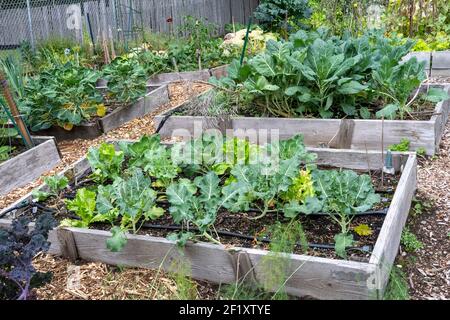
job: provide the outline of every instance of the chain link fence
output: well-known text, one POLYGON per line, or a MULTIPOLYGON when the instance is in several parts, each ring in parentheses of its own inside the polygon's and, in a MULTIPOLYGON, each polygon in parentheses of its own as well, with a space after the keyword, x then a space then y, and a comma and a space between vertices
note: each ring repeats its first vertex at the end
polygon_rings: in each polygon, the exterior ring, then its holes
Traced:
POLYGON ((219 28, 219 33, 224 34, 225 25, 233 22, 246 23, 260 0, 77 0, 0 0, 0 49, 13 49, 19 47, 23 42, 27 42, 33 47, 41 41, 54 38, 66 38, 81 42, 86 37, 92 38, 96 42, 102 39, 113 39, 117 41, 126 41, 144 36, 145 31, 162 32, 171 32, 182 23, 183 17, 189 15, 196 17, 201 17, 209 22, 217 24, 219 28))

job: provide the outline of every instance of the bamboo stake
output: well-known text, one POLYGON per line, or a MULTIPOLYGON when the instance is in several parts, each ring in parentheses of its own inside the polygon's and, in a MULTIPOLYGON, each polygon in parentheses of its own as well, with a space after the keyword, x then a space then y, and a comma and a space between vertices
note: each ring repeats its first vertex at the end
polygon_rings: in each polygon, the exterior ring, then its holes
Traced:
POLYGON ((8 83, 2 71, 0 71, 0 85, 2 89, 2 92, 9 107, 11 113, 13 117, 13 120, 16 124, 18 130, 23 138, 27 148, 31 148, 35 146, 24 123, 10 91, 8 83))

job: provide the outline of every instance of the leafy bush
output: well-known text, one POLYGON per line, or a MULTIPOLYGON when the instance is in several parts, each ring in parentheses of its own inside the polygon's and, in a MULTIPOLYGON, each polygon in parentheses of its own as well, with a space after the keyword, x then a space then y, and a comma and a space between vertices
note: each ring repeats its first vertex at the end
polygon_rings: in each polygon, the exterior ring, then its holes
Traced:
POLYGON ((108 98, 112 100, 113 102, 123 104, 130 104, 146 94, 147 90, 146 83, 147 85, 147 78, 146 71, 132 53, 131 54, 127 56, 118 57, 103 69, 104 78, 107 82, 107 90, 108 98))
POLYGON ((293 30, 297 30, 301 27, 304 20, 310 17, 312 13, 307 0, 262 0, 254 14, 260 25, 264 27, 265 29, 277 32, 283 31, 285 35, 293 30))
POLYGON ((25 93, 23 102, 26 109, 26 120, 32 131, 36 131, 49 128, 52 126, 60 126, 67 130, 71 130, 73 126, 79 125, 97 115, 104 113, 105 108, 102 102, 102 96, 96 88, 96 84, 101 75, 99 72, 69 62, 61 66, 55 66, 49 69, 28 80, 25 89, 25 93))
MULTIPOLYGON (((402 119, 409 115, 412 110, 411 104, 408 100, 412 91, 418 87, 425 78, 424 65, 413 58, 404 63, 400 61, 411 49, 413 42, 408 40, 402 44, 394 44, 393 40, 388 39, 378 32, 369 32, 360 38, 331 36, 327 30, 321 29, 314 32, 300 31, 292 35, 288 42, 268 40, 265 51, 248 60, 247 64, 242 66, 235 60, 228 69, 228 76, 219 80, 211 77, 210 81, 216 88, 215 104, 227 106, 247 115, 284 117, 309 116, 319 116, 323 118, 340 118, 344 117, 402 119)), ((427 100, 435 102, 440 101, 446 98, 441 90, 436 89, 428 93, 427 100)))
POLYGON ((46 273, 38 272, 34 267, 32 263, 35 256, 41 252, 45 252, 49 249, 50 244, 47 240, 49 231, 56 226, 56 220, 48 213, 39 216, 32 231, 28 228, 29 219, 23 217, 13 220, 11 227, 8 229, 0 229, 0 299, 14 299, 23 300, 35 298, 32 290, 41 286, 51 279, 51 273, 46 273))

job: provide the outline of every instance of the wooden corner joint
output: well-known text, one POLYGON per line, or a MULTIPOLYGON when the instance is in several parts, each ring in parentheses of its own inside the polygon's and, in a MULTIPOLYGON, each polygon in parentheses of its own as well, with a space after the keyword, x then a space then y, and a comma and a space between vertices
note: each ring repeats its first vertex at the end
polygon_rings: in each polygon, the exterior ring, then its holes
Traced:
POLYGON ((68 229, 64 228, 58 228, 57 231, 57 237, 60 244, 61 256, 68 259, 73 262, 77 260, 79 257, 77 247, 72 231, 68 229))
POLYGON ((228 251, 234 271, 235 275, 235 279, 236 283, 247 283, 251 285, 256 285, 258 282, 256 276, 255 269, 249 256, 247 252, 233 248, 228 250, 228 251))

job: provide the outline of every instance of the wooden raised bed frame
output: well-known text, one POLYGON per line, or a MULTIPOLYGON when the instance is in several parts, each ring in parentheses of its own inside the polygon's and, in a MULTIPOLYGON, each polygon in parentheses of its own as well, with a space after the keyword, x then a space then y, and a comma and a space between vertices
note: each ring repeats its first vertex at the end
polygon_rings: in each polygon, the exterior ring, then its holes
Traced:
MULTIPOLYGON (((189 102, 184 103, 155 117, 156 128, 163 121, 165 121, 159 133, 163 137, 186 136, 197 137, 205 130, 215 127, 223 131, 228 129, 237 130, 279 130, 280 139, 287 139, 298 133, 303 134, 306 146, 315 147, 327 147, 347 149, 370 150, 381 150, 381 143, 383 139, 385 149, 390 145, 400 143, 402 138, 407 138, 410 142, 410 150, 416 150, 424 147, 427 155, 433 155, 438 151, 443 131, 449 115, 450 99, 436 104, 435 111, 429 120, 369 120, 357 119, 353 120, 327 119, 245 117, 238 116, 220 121, 213 117, 170 115, 174 112, 188 106, 189 102)), ((436 84, 432 86, 443 87, 446 92, 450 93, 450 84, 442 85, 436 84)), ((427 88, 422 85, 421 90, 427 88)))
MULTIPOLYGON (((32 139, 35 144, 35 147, 25 151, 6 161, 0 163, 0 196, 5 194, 14 189, 23 186, 39 177, 45 172, 53 168, 61 160, 59 151, 53 137, 43 136, 32 136, 32 139)), ((18 138, 16 143, 19 143, 18 138)))
MULTIPOLYGON (((155 89, 154 87, 149 87, 150 91, 145 96, 140 98, 131 105, 117 108, 110 113, 94 122, 95 123, 82 124, 78 126, 74 126, 72 130, 68 131, 60 127, 54 127, 40 131, 37 133, 55 136, 58 141, 62 140, 87 139, 92 139, 117 128, 129 121, 146 115, 153 112, 159 107, 170 102, 169 97, 168 85, 164 85, 155 89)), ((103 88, 99 87, 100 91, 103 88)))
MULTIPOLYGON (((412 153, 393 153, 394 166, 397 171, 404 168, 372 254, 368 263, 333 259, 294 254, 290 255, 291 263, 289 271, 293 273, 286 285, 286 289, 289 294, 297 296, 309 296, 320 299, 380 299, 386 286, 391 268, 398 250, 402 230, 408 215, 412 198, 416 188, 416 156, 412 153)), ((71 259, 82 259, 88 261, 95 261, 116 265, 168 270, 173 260, 181 257, 175 243, 164 238, 141 235, 128 235, 128 242, 121 252, 114 253, 106 248, 105 241, 112 234, 107 231, 73 228, 61 228, 51 231, 49 238, 51 242, 50 253, 67 257, 71 259)), ((186 244, 182 259, 189 262, 193 278, 218 283, 233 283, 247 275, 246 279, 252 278, 259 282, 264 276, 258 261, 269 252, 264 250, 224 246, 200 242, 186 244)), ((381 153, 374 151, 361 151, 307 148, 318 155, 318 163, 351 169, 367 170, 368 165, 373 170, 382 168, 381 153)), ((84 158, 62 173, 69 177, 77 177, 89 168, 88 161, 84 158)), ((27 195, 11 206, 11 208, 30 199, 31 195, 27 195)), ((10 226, 10 220, 1 219, 0 226, 10 226)))

